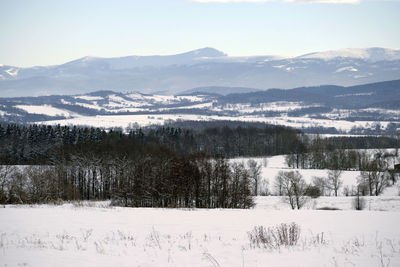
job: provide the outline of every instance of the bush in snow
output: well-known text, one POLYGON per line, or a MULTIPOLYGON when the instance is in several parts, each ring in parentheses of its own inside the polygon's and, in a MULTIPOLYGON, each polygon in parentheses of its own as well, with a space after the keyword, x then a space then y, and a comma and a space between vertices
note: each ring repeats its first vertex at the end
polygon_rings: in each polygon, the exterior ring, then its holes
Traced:
POLYGON ((306 190, 305 195, 306 195, 312 198, 317 198, 321 196, 321 192, 319 188, 320 187, 313 186, 309 186, 306 190))
POLYGON ((365 199, 361 196, 360 195, 360 191, 358 191, 356 196, 354 197, 353 201, 352 205, 353 203, 353 208, 356 210, 363 210, 365 207, 365 199))
POLYGON ((300 236, 301 228, 294 222, 290 224, 283 223, 274 227, 265 228, 264 226, 256 226, 252 231, 248 232, 248 236, 250 241, 250 246, 253 248, 266 248, 273 249, 278 248, 284 246, 295 246, 298 242, 300 236))

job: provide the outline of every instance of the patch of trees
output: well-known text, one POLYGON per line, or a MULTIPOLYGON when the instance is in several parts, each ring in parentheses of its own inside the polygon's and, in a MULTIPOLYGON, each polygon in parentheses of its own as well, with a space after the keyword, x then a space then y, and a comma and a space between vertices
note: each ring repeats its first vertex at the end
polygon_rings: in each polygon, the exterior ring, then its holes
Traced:
POLYGON ((264 156, 284 154, 288 154, 287 162, 290 167, 300 168, 335 169, 347 170, 352 169, 359 169, 360 155, 355 149, 400 147, 400 139, 385 137, 346 137, 321 139, 317 138, 312 139, 298 131, 286 127, 252 123, 248 124, 236 122, 221 122, 220 126, 215 122, 208 122, 196 123, 186 122, 185 127, 162 127, 142 129, 133 129, 126 133, 119 129, 115 129, 107 131, 97 128, 84 128, 64 126, 41 126, 37 125, 23 126, 15 124, 0 125, 0 164, 51 164, 51 161, 58 157, 64 157, 68 160, 68 153, 91 149, 96 153, 103 153, 110 149, 115 151, 122 147, 131 147, 129 154, 138 154, 144 146, 161 146, 169 149, 180 155, 189 155, 195 153, 204 153, 208 155, 223 155, 227 158, 245 156, 264 156), (193 129, 187 128, 193 126, 193 129))
POLYGON ((202 155, 193 155, 185 157, 174 155, 167 151, 156 151, 161 153, 147 154, 134 158, 129 158, 125 156, 115 157, 102 157, 94 154, 84 155, 72 155, 73 161, 69 162, 58 162, 54 165, 17 166, 4 165, 0 166, 0 203, 45 203, 62 200, 104 200, 111 199, 115 205, 135 207, 185 207, 208 208, 251 208, 254 204, 252 195, 254 184, 250 172, 243 164, 231 164, 223 157, 213 158, 202 155))
MULTIPOLYGON (((363 153, 348 149, 340 149, 347 141, 356 146, 360 139, 344 139, 336 142, 317 138, 310 141, 305 135, 289 128, 276 126, 252 127, 239 126, 232 128, 227 125, 213 128, 206 127, 193 129, 169 127, 130 130, 127 134, 118 128, 107 131, 97 128, 83 128, 63 126, 41 126, 35 125, 25 126, 11 124, 0 127, 0 203, 39 203, 58 200, 96 200, 111 199, 119 205, 141 207, 170 207, 247 208, 253 205, 251 196, 260 194, 260 167, 254 162, 249 162, 247 168, 242 164, 228 164, 226 158, 240 156, 261 156, 283 154, 288 154, 287 161, 290 167, 343 170, 350 169, 358 169, 363 171, 360 180, 360 188, 367 194, 380 194, 387 183, 387 164, 380 163, 363 153), (13 165, 29 165, 22 168, 11 167, 13 165)), ((286 183, 282 185, 280 194, 292 195, 291 190, 310 196, 322 194, 327 190, 338 192, 341 185, 337 175, 330 179, 316 182, 312 185, 293 187, 298 178, 295 172, 286 183)), ((293 203, 299 208, 302 202, 301 198, 293 197, 293 203)), ((385 153, 378 158, 385 161, 385 153)))
POLYGON ((358 185, 357 192, 359 192, 363 195, 377 196, 381 194, 386 187, 390 185, 390 181, 395 183, 394 175, 389 172, 388 164, 380 154, 375 154, 373 159, 371 159, 365 162, 358 180, 358 185))
MULTIPOLYGON (((382 148, 400 148, 400 138, 367 136, 365 137, 335 137, 323 139, 318 137, 314 139, 310 140, 304 136, 302 136, 292 152, 286 156, 286 162, 288 166, 293 168, 314 169, 348 170, 361 170, 366 167, 366 162, 370 156, 364 151, 361 149, 382 148)), ((398 150, 393 155, 377 150, 381 154, 383 158, 398 157, 398 150)))
POLYGON ((222 155, 226 157, 249 156, 259 156, 285 154, 294 149, 298 142, 298 132, 289 128, 277 126, 251 127, 244 127, 240 126, 233 128, 227 126, 195 130, 184 128, 164 127, 130 130, 127 134, 118 128, 108 131, 97 128, 83 128, 63 126, 40 126, 36 125, 24 126, 13 124, 0 127, 0 164, 50 164, 54 159, 60 157, 70 161, 68 154, 79 151, 93 152, 102 154, 111 149, 116 152, 119 148, 128 147, 133 148, 126 152, 130 155, 138 154, 145 147, 164 147, 180 155, 189 155, 195 153, 204 153, 208 155, 222 155))
MULTIPOLYGON (((0 203, 41 203, 60 200, 101 200, 112 199, 113 203, 118 205, 138 207, 187 207, 210 208, 248 208, 254 205, 252 195, 258 191, 260 168, 257 164, 249 164, 248 169, 242 164, 230 164, 223 155, 208 155, 200 150, 193 131, 169 128, 152 129, 145 133, 140 130, 130 132, 126 134, 118 130, 105 131, 93 128, 29 126, 10 125, 0 131, 1 152, 0 179, 0 203)), ((222 134, 218 131, 214 134, 222 134)))
MULTIPOLYGON (((320 169, 329 169, 327 177, 313 177, 312 183, 310 186, 317 188, 321 195, 333 195, 337 196, 343 185, 341 178, 340 178, 344 169, 349 170, 357 170, 361 172, 357 180, 357 185, 351 188, 347 186, 343 188, 343 194, 347 196, 365 195, 376 196, 380 195, 387 186, 394 185, 398 177, 398 172, 395 171, 392 166, 397 162, 397 150, 391 153, 380 150, 376 150, 375 153, 367 153, 366 151, 344 150, 335 150, 330 154, 332 161, 330 165, 305 165, 320 169), (343 166, 347 166, 350 154, 353 158, 351 160, 352 164, 347 168, 343 168, 343 166), (339 162, 343 162, 343 164, 336 164, 339 162), (332 155, 336 156, 332 158, 332 155)), ((318 163, 325 162, 320 159, 325 156, 324 154, 318 154, 319 158, 318 163)), ((311 154, 306 156, 314 160, 315 155, 311 154)), ((290 160, 290 154, 285 160, 290 160)), ((294 166, 292 162, 292 167, 294 166)))
POLYGON ((291 209, 301 209, 307 202, 311 198, 317 198, 323 195, 330 195, 333 191, 335 196, 338 196, 338 192, 342 185, 341 172, 339 171, 328 171, 328 177, 314 177, 311 183, 308 184, 302 176, 298 171, 280 171, 276 176, 274 182, 274 195, 282 196, 284 201, 291 205, 291 209))

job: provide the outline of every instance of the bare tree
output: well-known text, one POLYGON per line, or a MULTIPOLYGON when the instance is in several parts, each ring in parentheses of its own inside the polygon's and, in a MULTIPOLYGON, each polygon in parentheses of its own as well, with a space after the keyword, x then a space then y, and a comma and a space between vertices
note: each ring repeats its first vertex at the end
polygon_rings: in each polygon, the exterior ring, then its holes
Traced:
POLYGON ((9 197, 9 193, 11 180, 11 176, 15 175, 16 170, 15 166, 7 165, 0 165, 0 203, 4 204, 8 201, 9 197))
POLYGON ((361 188, 357 187, 357 193, 354 199, 353 200, 353 204, 352 202, 354 209, 359 210, 363 210, 365 207, 365 199, 361 196, 360 189, 361 188))
POLYGON ((251 159, 247 161, 247 166, 248 164, 250 178, 253 182, 253 195, 255 196, 259 195, 259 186, 261 175, 261 165, 258 164, 255 160, 251 159))
POLYGON ((264 179, 261 181, 260 188, 260 195, 262 196, 266 196, 270 195, 269 186, 269 181, 268 179, 264 179))
POLYGON ((10 203, 14 203, 23 204, 28 202, 27 185, 27 180, 26 176, 22 173, 18 171, 16 171, 12 176, 9 181, 9 186, 8 191, 9 195, 7 201, 10 203))
POLYGON ((283 173, 282 171, 278 173, 278 174, 275 178, 274 182, 273 187, 274 192, 273 193, 278 196, 282 196, 284 195, 283 180, 283 173))
POLYGON ((307 185, 302 176, 298 171, 294 171, 286 172, 280 171, 275 179, 282 182, 283 192, 286 197, 286 199, 290 205, 292 209, 299 209, 304 206, 308 199, 306 195, 307 185))
POLYGON ((318 188, 322 196, 328 195, 330 193, 330 189, 328 185, 327 179, 324 177, 315 177, 317 176, 313 177, 312 182, 313 185, 318 188))
POLYGON ((380 195, 383 191, 389 184, 390 180, 390 176, 386 162, 380 157, 377 157, 373 160, 369 161, 365 168, 361 172, 358 183, 363 186, 368 188, 370 196, 374 195, 376 196, 380 195))
POLYGON ((340 178, 342 171, 338 170, 330 170, 328 173, 328 180, 327 178, 328 187, 332 190, 333 190, 336 197, 338 196, 338 192, 343 183, 343 182, 340 178))

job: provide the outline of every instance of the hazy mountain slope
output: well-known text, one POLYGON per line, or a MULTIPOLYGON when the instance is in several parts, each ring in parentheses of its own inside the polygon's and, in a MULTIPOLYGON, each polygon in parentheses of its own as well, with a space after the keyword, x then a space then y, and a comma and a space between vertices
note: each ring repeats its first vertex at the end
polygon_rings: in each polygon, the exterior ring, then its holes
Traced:
POLYGON ((204 87, 236 87, 265 89, 272 88, 289 88, 330 84, 348 86, 396 79, 400 79, 400 50, 379 48, 357 49, 348 49, 314 53, 293 58, 282 58, 274 56, 240 57, 230 57, 220 51, 210 48, 205 48, 181 54, 169 56, 133 56, 117 58, 106 58, 86 57, 60 65, 43 67, 21 68, 10 66, 0 66, 0 92, 2 96, 10 97, 15 96, 84 93, 99 90, 130 91, 138 91, 146 93, 164 92, 170 94, 182 93, 191 88, 204 87))
POLYGON ((310 53, 305 55, 300 56, 297 58, 317 58, 327 60, 331 60, 337 58, 346 58, 361 59, 367 61, 374 62, 381 61, 400 60, 400 49, 390 49, 384 48, 374 47, 372 48, 366 48, 362 49, 358 48, 351 48, 336 50, 310 53))
POLYGON ((237 93, 246 93, 250 92, 261 91, 260 89, 251 88, 243 87, 230 87, 214 86, 211 86, 207 87, 199 87, 183 91, 179 94, 188 94, 203 93, 212 94, 223 95, 227 95, 237 93))
POLYGON ((279 101, 302 101, 309 104, 318 103, 337 108, 361 108, 375 105, 380 106, 384 103, 388 102, 392 102, 397 98, 399 103, 396 108, 400 108, 400 80, 392 80, 383 82, 346 87, 328 85, 315 87, 302 87, 289 90, 271 89, 271 90, 238 94, 230 94, 220 100, 226 103, 259 103, 279 101))

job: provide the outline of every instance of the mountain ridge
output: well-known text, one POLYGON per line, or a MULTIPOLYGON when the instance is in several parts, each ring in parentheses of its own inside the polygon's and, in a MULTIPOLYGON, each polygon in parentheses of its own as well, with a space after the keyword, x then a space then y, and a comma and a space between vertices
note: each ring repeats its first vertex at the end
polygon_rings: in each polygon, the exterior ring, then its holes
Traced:
POLYGON ((230 57, 226 54, 213 48, 203 48, 175 55, 163 56, 132 56, 116 58, 85 57, 59 65, 22 68, 11 66, 0 66, 0 93, 4 96, 16 96, 84 93, 98 90, 133 91, 139 91, 143 93, 153 93, 163 91, 169 94, 177 94, 198 87, 205 88, 215 86, 221 87, 256 88, 262 89, 275 88, 291 88, 305 86, 315 86, 323 84, 332 84, 347 86, 391 80, 400 79, 400 50, 379 48, 356 49, 338 50, 312 53, 297 57, 283 58, 272 56, 238 57, 230 57), (380 56, 383 60, 376 61, 380 56), (342 52, 344 56, 338 57, 342 52))

